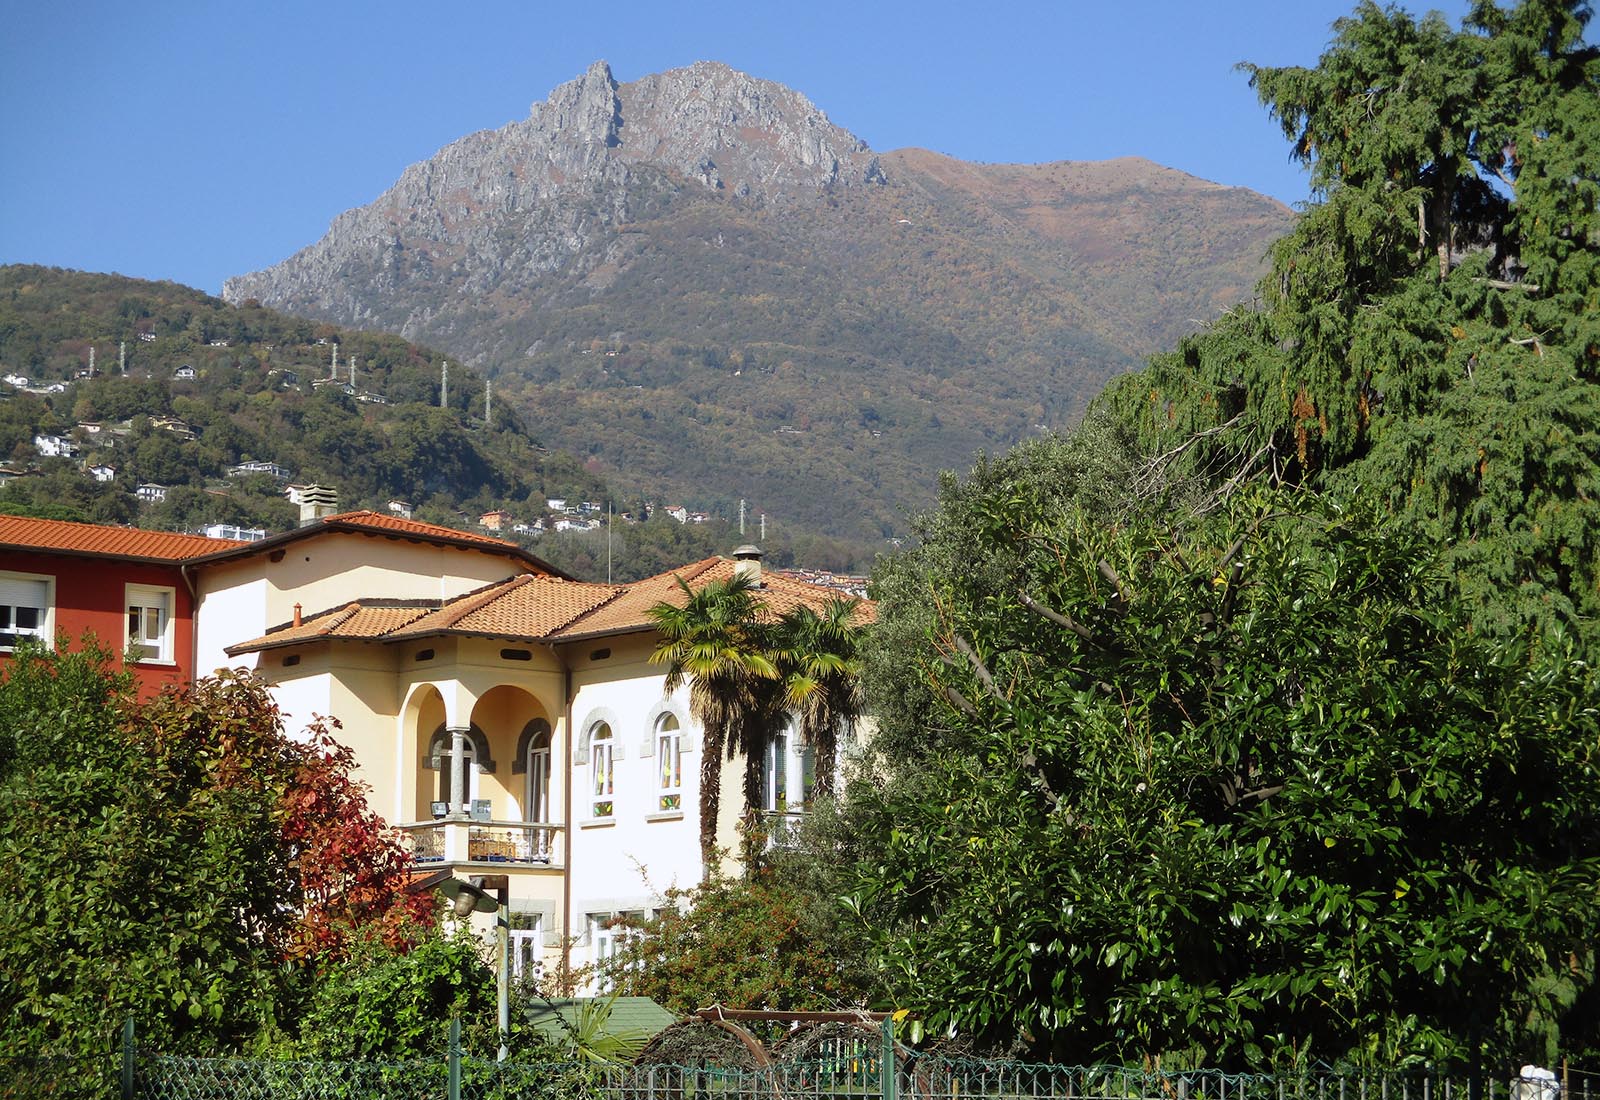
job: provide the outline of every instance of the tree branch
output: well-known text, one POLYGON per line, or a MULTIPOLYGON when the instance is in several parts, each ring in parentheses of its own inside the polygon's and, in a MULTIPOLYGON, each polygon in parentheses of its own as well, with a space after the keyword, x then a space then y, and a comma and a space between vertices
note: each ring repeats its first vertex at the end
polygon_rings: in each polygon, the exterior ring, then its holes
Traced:
POLYGON ((1093 633, 1086 627, 1065 614, 1054 611, 1029 595, 1025 590, 1018 589, 1019 601, 1028 609, 1056 624, 1069 630, 1092 645, 1096 644, 1093 633))
POLYGON ((959 692, 952 687, 944 684, 942 691, 945 698, 961 712, 971 718, 976 719, 980 717, 975 707, 959 692))
POLYGON ((1102 557, 1097 564, 1097 568, 1101 576, 1115 588, 1117 609, 1118 613, 1124 613, 1129 601, 1121 579, 1109 562, 1102 557))
POLYGON ((970 644, 960 634, 954 634, 952 638, 956 647, 967 659, 980 681, 991 696, 1004 701, 1006 697, 1000 692, 990 672, 970 644))

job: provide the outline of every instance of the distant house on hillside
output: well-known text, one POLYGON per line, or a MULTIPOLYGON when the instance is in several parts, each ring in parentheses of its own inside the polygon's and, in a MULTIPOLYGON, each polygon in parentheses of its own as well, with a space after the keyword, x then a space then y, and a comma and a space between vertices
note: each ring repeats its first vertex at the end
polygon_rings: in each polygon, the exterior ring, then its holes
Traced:
POLYGON ((259 528, 245 528, 229 524, 213 524, 202 529, 201 533, 207 538, 247 542, 254 542, 264 540, 267 536, 266 530, 259 528))
POLYGON ((150 423, 153 428, 167 431, 186 439, 195 439, 195 432, 182 418, 161 416, 151 418, 150 423))
POLYGON ((287 481, 291 475, 291 471, 270 461, 261 461, 257 460, 245 462, 229 467, 225 474, 231 478, 249 476, 255 474, 266 474, 278 480, 287 481))
POLYGON ((140 501, 147 503, 158 503, 164 501, 168 492, 168 488, 156 483, 144 483, 136 486, 135 495, 140 501))
POLYGON ((96 464, 87 467, 87 471, 95 481, 103 483, 115 481, 116 467, 104 464, 96 464))
POLYGON ((173 378, 176 380, 192 380, 196 378, 196 369, 191 365, 182 365, 174 373, 173 378))
POLYGON ((391 499, 386 504, 387 510, 392 514, 408 520, 413 517, 414 509, 412 503, 398 499, 391 499))
POLYGON ((498 531, 509 524, 512 518, 511 512, 496 509, 482 514, 479 521, 481 526, 489 530, 498 531))
POLYGON ((42 433, 34 435, 33 444, 38 454, 44 457, 72 457, 76 451, 75 445, 69 440, 58 435, 47 433, 42 433))

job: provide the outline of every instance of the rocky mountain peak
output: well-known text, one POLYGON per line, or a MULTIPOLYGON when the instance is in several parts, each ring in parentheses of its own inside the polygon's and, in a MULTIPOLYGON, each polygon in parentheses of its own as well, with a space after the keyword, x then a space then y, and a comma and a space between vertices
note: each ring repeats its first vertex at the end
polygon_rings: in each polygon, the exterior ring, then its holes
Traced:
POLYGON ((588 69, 583 76, 555 89, 544 103, 534 103, 530 109, 530 119, 546 123, 543 131, 553 134, 569 131, 584 143, 612 147, 619 144, 618 134, 622 125, 621 106, 617 96, 618 86, 607 63, 598 59, 588 69))
MULTIPOLYGON (((635 219, 638 194, 685 185, 764 206, 802 202, 832 187, 885 183, 877 158, 862 140, 834 124, 806 97, 779 84, 757 79, 719 63, 703 62, 620 85, 603 59, 532 106, 526 119, 466 136, 411 167, 374 203, 339 215, 325 238, 271 269, 227 280, 222 295, 232 301, 253 297, 280 302, 311 312, 374 319, 362 297, 369 291, 384 294, 409 281, 435 281, 448 270, 464 292, 482 292, 512 280, 553 272, 598 239, 635 219), (352 286, 349 275, 359 269, 365 288, 352 286)), ((415 335, 425 330, 426 316, 407 317, 401 330, 415 335)))
POLYGON ((783 200, 837 184, 882 182, 876 159, 863 141, 834 123, 804 95, 781 85, 749 76, 719 62, 702 62, 619 85, 605 61, 595 61, 582 76, 555 89, 545 102, 532 104, 528 120, 507 129, 525 128, 533 145, 549 145, 562 170, 590 176, 607 162, 656 165, 716 190, 759 200, 783 200))

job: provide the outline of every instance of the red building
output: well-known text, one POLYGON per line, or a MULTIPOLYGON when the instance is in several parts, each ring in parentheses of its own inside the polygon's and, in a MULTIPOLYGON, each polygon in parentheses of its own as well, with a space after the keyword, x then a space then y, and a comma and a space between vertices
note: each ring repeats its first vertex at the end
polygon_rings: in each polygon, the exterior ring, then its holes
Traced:
POLYGON ((190 681, 194 675, 194 575, 187 561, 246 543, 182 534, 0 515, 0 664, 4 663, 20 640, 33 637, 79 649, 87 635, 121 655, 146 696, 169 684, 190 681))

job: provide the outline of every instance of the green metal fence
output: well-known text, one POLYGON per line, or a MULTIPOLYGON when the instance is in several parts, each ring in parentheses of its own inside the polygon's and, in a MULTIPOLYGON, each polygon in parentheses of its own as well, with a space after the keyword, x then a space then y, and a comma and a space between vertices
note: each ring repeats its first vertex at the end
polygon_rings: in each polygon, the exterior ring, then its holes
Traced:
POLYGON ((892 1031, 804 1046, 804 1057, 751 1069, 711 1065, 496 1061, 463 1053, 455 1026, 439 1058, 409 1062, 359 1061, 342 1062, 174 1055, 138 1050, 131 1027, 124 1030, 121 1055, 92 1058, 22 1058, 0 1054, 0 1100, 41 1097, 80 1100, 1600 1100, 1600 1078, 1564 1069, 1558 1077, 1522 1077, 1518 1070, 1467 1075, 1420 1070, 1401 1072, 1343 1072, 1324 1070, 1277 1074, 1232 1074, 1209 1070, 1159 1071, 1122 1067, 1080 1067, 950 1058, 910 1051, 894 1044, 892 1031))
POLYGON ((888 1075, 876 1059, 779 1064, 755 1070, 673 1065, 645 1066, 501 1062, 464 1056, 444 1064, 312 1063, 146 1056, 141 1058, 133 1100, 390 1100, 782 1100, 1492 1100, 1590 1100, 1587 1075, 1567 1089, 1538 1082, 1442 1076, 1428 1073, 1239 1075, 1211 1072, 1164 1073, 1102 1067, 1081 1067, 903 1057, 888 1075))
POLYGON ((902 1055, 888 1074, 881 1059, 868 1054, 843 1060, 784 1063, 750 1071, 715 1066, 497 1062, 465 1055, 435 1063, 323 1063, 140 1055, 131 1100, 548 1100, 1591 1100, 1587 1073, 1562 1088, 1559 1083, 1421 1073, 1312 1073, 1290 1074, 1165 1073, 1098 1066, 1030 1065, 902 1055))

